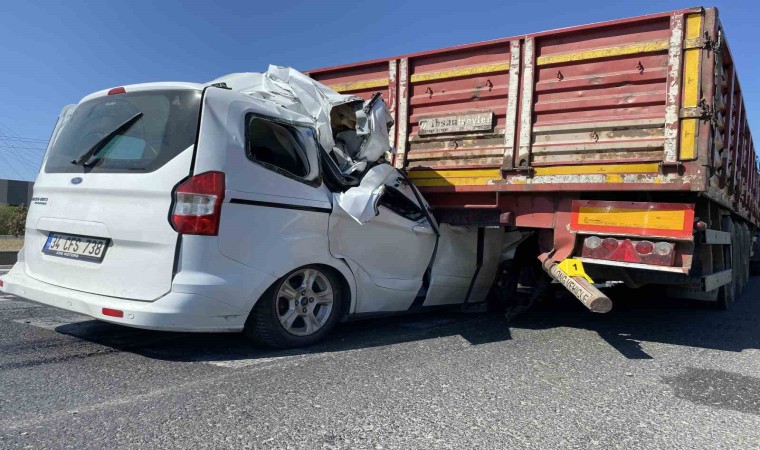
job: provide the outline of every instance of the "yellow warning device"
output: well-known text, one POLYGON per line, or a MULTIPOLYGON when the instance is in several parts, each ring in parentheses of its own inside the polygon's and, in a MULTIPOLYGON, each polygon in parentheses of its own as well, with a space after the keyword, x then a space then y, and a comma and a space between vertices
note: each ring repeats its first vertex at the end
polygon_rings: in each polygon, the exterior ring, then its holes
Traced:
POLYGON ((579 259, 573 258, 567 258, 562 261, 558 264, 558 268, 567 275, 571 277, 581 277, 593 285, 594 281, 587 275, 585 271, 582 263, 579 259))

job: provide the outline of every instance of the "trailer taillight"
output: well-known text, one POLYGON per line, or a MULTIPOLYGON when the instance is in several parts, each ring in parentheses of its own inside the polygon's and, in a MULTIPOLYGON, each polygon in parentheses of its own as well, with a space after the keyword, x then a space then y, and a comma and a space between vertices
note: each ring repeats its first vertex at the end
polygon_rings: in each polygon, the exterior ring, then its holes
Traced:
POLYGON ((662 256, 667 256, 672 254, 673 252, 673 244, 666 242, 659 242, 654 246, 654 250, 657 255, 662 256))
POLYGON ((586 247, 593 250, 599 248, 602 242, 602 240, 598 237, 594 236, 590 236, 585 239, 584 243, 585 247, 586 247))
POLYGON ((665 266, 669 266, 673 265, 675 254, 675 244, 668 242, 659 242, 655 243, 648 241, 636 241, 628 239, 618 239, 610 237, 602 239, 596 236, 585 237, 582 252, 583 257, 596 259, 665 266))
POLYGON ((635 249, 638 253, 642 255, 646 255, 651 254, 654 249, 654 244, 648 241, 640 241, 635 244, 635 249))
POLYGON ((615 239, 611 238, 607 238, 602 241, 602 248, 607 251, 614 251, 619 245, 618 241, 615 239))
POLYGON ((182 234, 209 235, 214 236, 218 234, 221 211, 221 205, 224 198, 225 188, 225 175, 221 172, 206 172, 190 178, 176 188, 174 195, 174 202, 172 212, 172 225, 177 232, 182 234))

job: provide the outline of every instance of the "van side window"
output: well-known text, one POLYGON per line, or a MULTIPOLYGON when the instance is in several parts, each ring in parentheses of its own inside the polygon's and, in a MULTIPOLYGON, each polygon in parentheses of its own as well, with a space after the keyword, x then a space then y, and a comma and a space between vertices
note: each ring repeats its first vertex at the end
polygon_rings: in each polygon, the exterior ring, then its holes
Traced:
POLYGON ((247 119, 246 136, 246 154, 249 159, 266 167, 298 177, 306 177, 309 173, 309 161, 304 149, 299 143, 298 132, 290 127, 282 125, 254 116, 249 115, 247 119))
POLYGON ((424 217, 424 214, 417 204, 416 204, 403 194, 393 187, 386 185, 383 193, 378 203, 379 206, 383 206, 396 213, 412 221, 417 221, 424 217))

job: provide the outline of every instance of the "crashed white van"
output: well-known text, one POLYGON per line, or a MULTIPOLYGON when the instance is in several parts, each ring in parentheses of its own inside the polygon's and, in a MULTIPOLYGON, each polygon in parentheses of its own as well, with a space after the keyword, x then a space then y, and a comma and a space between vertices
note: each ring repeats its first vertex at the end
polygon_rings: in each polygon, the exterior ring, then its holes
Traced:
POLYGON ((37 179, 26 225, 25 244, 12 271, 0 279, 1 291, 117 324, 148 329, 205 332, 244 332, 259 344, 280 347, 306 346, 320 339, 341 319, 431 306, 482 302, 491 286, 507 234, 501 229, 438 226, 421 195, 403 174, 388 163, 390 115, 378 95, 369 101, 339 94, 292 69, 272 66, 266 73, 233 74, 207 84, 155 83, 120 87, 93 93, 61 113, 37 179))

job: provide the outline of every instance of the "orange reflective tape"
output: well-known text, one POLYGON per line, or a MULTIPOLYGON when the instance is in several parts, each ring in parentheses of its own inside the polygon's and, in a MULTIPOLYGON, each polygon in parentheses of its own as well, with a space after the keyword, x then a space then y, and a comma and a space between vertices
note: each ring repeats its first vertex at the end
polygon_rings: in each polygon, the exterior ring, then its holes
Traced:
POLYGON ((570 230, 581 232, 592 232, 616 234, 626 234, 650 236, 671 237, 681 239, 692 239, 693 235, 694 206, 689 204, 680 204, 637 202, 576 201, 575 201, 574 200, 571 215, 570 230))

